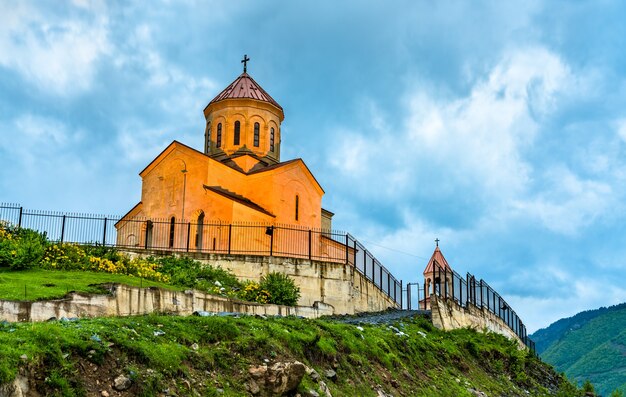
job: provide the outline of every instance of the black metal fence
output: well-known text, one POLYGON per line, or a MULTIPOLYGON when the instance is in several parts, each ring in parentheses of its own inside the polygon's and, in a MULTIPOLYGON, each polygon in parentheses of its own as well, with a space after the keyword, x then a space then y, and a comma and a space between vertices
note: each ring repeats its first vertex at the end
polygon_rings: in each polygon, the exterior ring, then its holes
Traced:
POLYGON ((461 306, 466 307, 471 304, 478 308, 485 309, 497 316, 515 333, 532 352, 535 352, 535 343, 528 336, 526 327, 511 306, 491 287, 482 279, 478 280, 468 272, 465 278, 461 276, 456 272, 447 270, 447 268, 440 265, 435 261, 432 277, 432 292, 437 296, 453 300, 461 306))
POLYGON ((223 254, 277 256, 350 264, 397 304, 401 309, 403 294, 402 281, 397 280, 360 242, 348 233, 321 229, 312 229, 291 225, 271 225, 252 223, 234 223, 206 222, 201 218, 192 222, 161 219, 124 219, 124 217, 34 210, 28 210, 16 204, 0 204, 0 220, 16 226, 36 230, 45 234, 50 241, 83 244, 96 244, 124 249, 223 254))

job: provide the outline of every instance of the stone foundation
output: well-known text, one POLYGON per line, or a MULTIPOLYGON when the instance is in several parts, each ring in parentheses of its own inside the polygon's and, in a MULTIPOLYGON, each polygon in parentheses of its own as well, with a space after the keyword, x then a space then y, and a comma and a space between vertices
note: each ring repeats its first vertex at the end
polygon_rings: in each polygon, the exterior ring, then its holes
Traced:
POLYGON ((107 295, 100 295, 77 293, 70 293, 66 298, 55 300, 30 302, 12 301, 0 301, 0 319, 12 322, 37 321, 45 321, 53 318, 98 317, 141 315, 153 313, 164 313, 182 315, 189 315, 197 311, 214 313, 227 312, 253 315, 282 316, 299 316, 309 318, 315 318, 325 315, 331 315, 335 312, 333 307, 317 301, 309 307, 297 306, 293 307, 278 305, 251 303, 190 290, 184 292, 167 290, 154 287, 148 288, 140 288, 114 284, 106 287, 112 292, 107 295))
POLYGON ((435 295, 431 295, 430 300, 433 325, 438 329, 449 330, 469 327, 478 331, 483 331, 494 332, 505 336, 510 339, 517 341, 521 348, 526 348, 522 340, 506 325, 504 321, 497 316, 486 309, 482 309, 473 305, 469 302, 466 308, 459 305, 451 299, 443 299, 435 295))
MULTIPOLYGON (((301 297, 298 304, 302 306, 311 306, 316 302, 321 302, 333 306, 336 314, 350 314, 381 311, 391 308, 399 308, 396 303, 350 264, 271 256, 232 255, 197 253, 190 252, 183 254, 200 262, 228 270, 240 279, 259 281, 261 277, 271 272, 279 272, 290 276, 300 289, 301 297)), ((146 256, 171 255, 171 252, 148 251, 141 250, 128 254, 146 256)))

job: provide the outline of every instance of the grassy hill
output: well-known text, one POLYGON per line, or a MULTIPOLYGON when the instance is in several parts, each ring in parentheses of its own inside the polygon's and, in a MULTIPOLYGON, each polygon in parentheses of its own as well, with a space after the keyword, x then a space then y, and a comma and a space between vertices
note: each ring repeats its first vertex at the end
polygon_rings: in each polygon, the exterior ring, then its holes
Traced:
POLYGON ((536 344, 536 350, 540 355, 549 347, 563 337, 567 332, 578 329, 597 317, 613 311, 618 311, 626 309, 626 302, 618 305, 580 312, 574 316, 558 320, 546 328, 540 329, 530 336, 536 344))
POLYGON ((297 392, 304 396, 325 395, 326 388, 334 396, 476 396, 483 392, 490 396, 551 396, 574 397, 582 394, 553 370, 500 335, 479 333, 466 329, 449 332, 438 331, 425 319, 420 317, 408 318, 393 324, 355 325, 329 319, 309 320, 295 318, 225 317, 180 317, 153 315, 141 317, 109 318, 29 324, 0 323, 0 383, 9 381, 17 375, 27 378, 40 395, 159 395, 250 396, 251 369, 298 360, 314 371, 304 375, 291 395, 297 392), (128 380, 124 391, 114 391, 113 384, 121 375, 128 380))
POLYGON ((541 340, 543 351, 541 355, 542 359, 555 366, 558 370, 566 373, 569 378, 579 382, 589 379, 596 387, 596 391, 601 394, 607 396, 616 388, 626 393, 626 304, 619 305, 580 313, 573 317, 560 320, 545 329, 540 330, 530 337, 537 341, 541 340))

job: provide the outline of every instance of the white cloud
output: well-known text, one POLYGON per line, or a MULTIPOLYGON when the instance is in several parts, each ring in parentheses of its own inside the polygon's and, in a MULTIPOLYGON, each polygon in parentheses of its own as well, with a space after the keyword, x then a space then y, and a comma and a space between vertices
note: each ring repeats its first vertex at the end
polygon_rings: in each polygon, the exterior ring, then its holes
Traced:
POLYGON ((2 130, 7 132, 0 142, 0 149, 6 151, 8 155, 23 164, 31 166, 38 163, 45 159, 49 159, 66 151, 74 151, 74 145, 79 144, 85 135, 83 131, 71 129, 64 123, 54 118, 29 113, 25 113, 1 125, 2 130))
POLYGON ((590 180, 584 180, 565 167, 560 166, 546 170, 547 181, 546 188, 533 198, 514 202, 512 206, 523 217, 531 217, 539 219, 545 228, 554 232, 570 235, 577 235, 581 229, 589 225, 597 218, 608 212, 613 207, 616 198, 612 186, 605 182, 590 180))
MULTIPOLYGON (((468 227, 476 231, 486 225, 493 225, 493 221, 481 220, 480 216, 495 218, 499 221, 530 219, 555 232, 570 235, 593 222, 610 208, 616 199, 611 182, 581 176, 561 163, 540 167, 529 156, 541 143, 539 133, 547 133, 543 123, 558 107, 563 98, 583 95, 588 89, 586 74, 575 75, 559 56, 541 47, 509 51, 465 96, 457 98, 442 98, 430 90, 417 89, 406 93, 407 111, 401 131, 395 130, 381 122, 385 119, 372 110, 371 125, 376 134, 367 135, 352 131, 340 131, 338 143, 330 152, 331 164, 362 193, 376 199, 389 199, 407 208, 413 207, 414 203, 405 201, 407 196, 422 201, 424 197, 458 201, 459 196, 471 198, 476 222, 468 227)), ((611 161, 599 144, 596 148, 589 148, 581 160, 587 168, 598 167, 606 169, 611 161), (593 158, 593 164, 586 163, 593 158)), ((626 138, 626 126, 618 129, 626 138)))
POLYGON ((0 65, 14 70, 28 81, 43 90, 60 95, 66 95, 87 90, 91 87, 96 71, 98 60, 112 48, 108 40, 107 17, 101 15, 102 9, 98 7, 98 16, 85 20, 60 18, 26 2, 10 3, 0 3, 0 65))
POLYGON ((615 122, 617 134, 626 144, 626 118, 622 118, 624 119, 620 119, 615 122))

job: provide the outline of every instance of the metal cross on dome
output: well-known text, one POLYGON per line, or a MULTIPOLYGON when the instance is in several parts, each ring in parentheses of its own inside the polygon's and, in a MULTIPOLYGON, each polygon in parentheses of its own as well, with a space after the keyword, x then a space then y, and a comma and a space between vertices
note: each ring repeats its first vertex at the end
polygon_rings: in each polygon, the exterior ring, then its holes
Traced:
POLYGON ((436 245, 438 248, 438 244, 440 240, 437 238, 435 239, 436 245))
POLYGON ((244 64, 243 72, 246 73, 247 71, 247 62, 250 61, 250 58, 247 57, 247 54, 245 54, 243 60, 240 62, 244 64))

